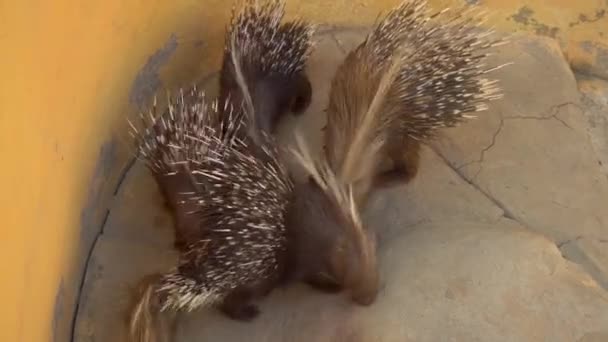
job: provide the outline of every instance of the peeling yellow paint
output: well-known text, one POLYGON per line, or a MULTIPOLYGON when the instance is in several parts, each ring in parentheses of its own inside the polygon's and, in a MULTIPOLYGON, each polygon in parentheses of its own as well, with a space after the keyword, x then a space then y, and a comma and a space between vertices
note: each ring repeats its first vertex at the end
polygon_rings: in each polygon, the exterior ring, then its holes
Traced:
MULTIPOLYGON (((178 47, 166 66, 159 69, 164 86, 171 88, 198 79, 218 68, 224 29, 230 13, 230 2, 222 0, 185 0, 77 1, 73 0, 35 1, 0 2, 0 45, 3 49, 0 65, 0 152, 3 159, 0 183, 2 228, 0 297, 1 341, 48 341, 55 333, 58 341, 66 341, 79 274, 74 274, 74 266, 82 255, 78 253, 81 214, 101 145, 113 138, 123 138, 123 115, 132 110, 129 99, 132 82, 149 57, 175 34, 178 47), (64 306, 68 309, 53 331, 53 313, 59 285, 63 278, 66 294, 64 306)), ((494 13, 488 23, 506 31, 521 30, 556 36, 572 63, 595 70, 600 50, 608 46, 608 17, 597 14, 607 7, 606 1, 532 0, 521 1, 479 0, 479 6, 494 13)), ((290 16, 299 13, 313 21, 341 25, 370 25, 380 12, 396 4, 398 0, 366 1, 341 0, 329 1, 294 1, 287 3, 290 16)), ((430 0, 433 8, 464 1, 430 0)), ((113 169, 118 170, 125 158, 123 151, 113 169)))

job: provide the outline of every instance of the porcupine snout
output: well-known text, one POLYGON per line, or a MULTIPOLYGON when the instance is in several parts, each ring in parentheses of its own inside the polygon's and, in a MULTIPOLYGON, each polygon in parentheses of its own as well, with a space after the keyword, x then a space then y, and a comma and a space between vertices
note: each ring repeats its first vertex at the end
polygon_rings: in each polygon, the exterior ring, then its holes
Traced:
POLYGON ((352 300, 359 305, 368 306, 374 303, 379 293, 380 279, 377 260, 376 259, 376 240, 373 232, 365 231, 365 240, 361 241, 363 247, 358 249, 357 262, 349 267, 347 272, 352 273, 347 275, 347 283, 349 283, 350 295, 352 300))

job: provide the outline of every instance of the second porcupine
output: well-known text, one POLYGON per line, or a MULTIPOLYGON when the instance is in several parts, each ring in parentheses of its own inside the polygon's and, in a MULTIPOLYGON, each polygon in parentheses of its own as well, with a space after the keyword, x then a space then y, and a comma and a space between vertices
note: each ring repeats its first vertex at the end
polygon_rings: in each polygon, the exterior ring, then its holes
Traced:
POLYGON ((282 0, 242 0, 236 2, 231 19, 231 24, 226 33, 223 62, 220 74, 220 102, 224 103, 229 97, 236 106, 246 100, 243 96, 234 68, 235 62, 240 64, 244 81, 250 91, 252 106, 256 114, 256 127, 272 134, 281 117, 290 111, 296 114, 302 113, 310 104, 312 95, 311 84, 305 72, 306 62, 311 53, 313 44, 311 39, 314 29, 312 25, 301 19, 297 19, 282 23, 285 5, 282 0))
MULTIPOLYGON (((281 116, 290 111, 301 113, 310 103, 312 89, 304 71, 306 61, 311 52, 313 27, 300 19, 282 23, 284 15, 284 3, 279 0, 249 1, 235 1, 230 25, 226 33, 223 63, 220 75, 220 94, 218 103, 226 105, 218 108, 219 112, 230 112, 234 109, 227 103, 232 103, 236 106, 247 105, 239 83, 243 82, 252 90, 249 99, 253 108, 248 110, 256 112, 254 125, 242 125, 255 130, 261 129, 267 132, 273 131, 281 116), (243 80, 237 80, 234 64, 239 63, 243 80)), ((166 172, 167 165, 154 164, 151 166, 164 166, 164 170, 152 169, 165 200, 172 213, 176 227, 175 244, 176 249, 183 249, 191 226, 195 226, 195 218, 187 213, 195 209, 192 204, 182 203, 182 193, 190 193, 194 191, 190 177, 184 172, 166 172)), ((197 92, 185 96, 197 96, 197 92)))
POLYGON ((358 187, 359 201, 364 201, 372 186, 410 181, 418 172, 420 143, 431 139, 439 128, 453 127, 472 117, 472 113, 488 110, 488 102, 503 97, 497 81, 486 79, 485 75, 504 66, 485 67, 489 53, 488 49, 506 43, 502 38, 491 38, 494 31, 480 27, 483 17, 472 8, 463 7, 453 10, 448 9, 429 15, 426 0, 413 0, 404 2, 389 13, 357 48, 349 54, 337 71, 333 81, 327 111, 327 124, 325 128, 325 153, 329 163, 343 182, 353 184, 357 182, 367 183, 358 187), (378 167, 383 158, 391 159, 393 167, 382 173, 378 167))
POLYGON ((140 152, 151 169, 167 171, 157 173, 165 176, 177 171, 190 177, 195 190, 182 194, 181 203, 196 209, 189 213, 192 223, 179 259, 179 265, 169 273, 146 278, 130 313, 129 328, 132 341, 148 342, 157 341, 170 335, 171 321, 174 312, 182 310, 190 311, 200 307, 219 305, 220 309, 233 319, 248 320, 256 316, 259 310, 250 302, 253 297, 265 295, 280 281, 286 261, 286 235, 283 216, 292 193, 292 184, 288 173, 279 160, 276 145, 268 135, 261 132, 255 144, 248 136, 238 136, 240 125, 245 121, 239 112, 220 111, 216 102, 209 105, 203 93, 194 87, 169 101, 168 111, 157 117, 152 115, 152 122, 144 121, 144 129, 133 126, 133 132, 140 142, 140 152))
POLYGON ((288 211, 287 225, 296 226, 295 232, 308 230, 361 231, 357 243, 360 247, 351 260, 360 266, 359 273, 341 265, 344 248, 332 248, 325 270, 311 280, 316 284, 338 290, 343 287, 350 288, 352 298, 362 304, 371 304, 376 297, 379 283, 375 251, 375 231, 363 226, 358 214, 372 188, 396 178, 408 181, 417 174, 420 142, 431 137, 437 128, 456 126, 472 112, 485 110, 489 101, 500 98, 500 91, 495 81, 485 80, 482 75, 498 68, 485 68, 483 64, 488 56, 486 49, 502 43, 501 39, 484 39, 492 32, 479 27, 479 19, 466 16, 466 10, 446 11, 429 16, 426 2, 421 0, 403 1, 380 20, 361 44, 348 55, 335 74, 331 87, 325 130, 324 155, 318 160, 312 157, 304 141, 300 137, 300 150, 296 152, 297 158, 311 176, 306 184, 297 185, 300 193, 314 193, 314 200, 299 195, 296 201, 298 208, 288 211), (379 168, 380 162, 387 157, 393 160, 394 168, 382 173, 379 168))

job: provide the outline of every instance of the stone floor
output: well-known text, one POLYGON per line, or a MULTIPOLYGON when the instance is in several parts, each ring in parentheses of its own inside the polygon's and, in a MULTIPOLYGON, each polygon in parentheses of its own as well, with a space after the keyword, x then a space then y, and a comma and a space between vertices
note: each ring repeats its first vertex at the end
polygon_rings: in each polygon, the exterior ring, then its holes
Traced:
MULTIPOLYGON (((211 309, 183 316, 179 320, 178 341, 387 341, 608 341, 608 83, 573 74, 554 40, 529 36, 516 36, 510 45, 498 49, 493 62, 515 62, 498 73, 506 95, 478 118, 460 127, 446 130, 423 150, 420 173, 411 185, 383 191, 374 197, 366 213, 367 224, 379 230, 383 289, 375 305, 365 308, 352 306, 345 298, 317 293, 303 286, 277 291, 260 303, 262 314, 252 323, 231 322, 211 309)), ((125 310, 132 286, 145 274, 170 268, 175 259, 170 223, 153 180, 139 163, 129 171, 90 261, 76 324, 75 342, 125 341, 125 310)), ((305 116, 284 122, 281 138, 288 143, 293 126, 304 127, 319 148, 319 130, 324 121, 322 115, 332 74, 346 53, 362 40, 364 29, 329 29, 324 31, 308 67, 315 89, 313 104, 305 116)))

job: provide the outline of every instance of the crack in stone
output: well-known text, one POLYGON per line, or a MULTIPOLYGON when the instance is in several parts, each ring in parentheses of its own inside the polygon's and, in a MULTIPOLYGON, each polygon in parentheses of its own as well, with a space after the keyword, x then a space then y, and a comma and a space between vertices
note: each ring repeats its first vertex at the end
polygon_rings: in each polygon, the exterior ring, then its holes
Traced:
POLYGON ((463 164, 459 166, 454 165, 442 154, 436 149, 431 147, 432 151, 441 158, 444 163, 449 167, 461 178, 467 183, 472 186, 503 211, 503 216, 508 219, 514 220, 521 225, 533 231, 536 231, 520 220, 501 202, 487 191, 483 189, 475 183, 476 179, 483 169, 483 164, 487 152, 495 146, 498 136, 501 132, 504 126, 504 121, 508 119, 539 120, 556 120, 571 130, 574 129, 563 120, 557 116, 564 107, 571 105, 584 112, 584 109, 577 103, 570 101, 552 106, 544 113, 552 113, 548 116, 515 116, 503 117, 499 112, 500 120, 499 126, 493 134, 490 144, 483 148, 480 152, 478 159, 463 164), (469 179, 462 170, 464 167, 478 162, 479 168, 475 174, 469 179))
POLYGON ((577 235, 576 237, 568 239, 561 241, 555 242, 556 246, 561 249, 563 247, 571 243, 576 242, 582 239, 585 239, 591 241, 595 241, 601 243, 608 243, 608 239, 601 238, 593 236, 577 235))
POLYGON ((504 120, 500 114, 500 119, 499 126, 493 134, 490 144, 482 149, 480 152, 479 158, 476 160, 470 161, 459 166, 455 169, 461 170, 465 167, 476 163, 480 164, 478 169, 473 177, 471 177, 471 181, 476 180, 478 176, 481 172, 483 168, 482 164, 485 160, 485 154, 495 145, 497 137, 503 129, 504 124, 504 120))
POLYGON ((562 247, 563 247, 573 242, 579 241, 579 240, 583 238, 583 236, 581 235, 579 235, 574 238, 569 239, 559 242, 555 242, 555 244, 561 251, 562 247))
POLYGON ((546 111, 552 114, 548 116, 540 115, 542 116, 526 116, 522 115, 505 117, 505 119, 514 120, 516 119, 521 120, 541 120, 539 121, 548 120, 555 120, 559 122, 567 128, 573 131, 573 128, 569 125, 562 119, 557 116, 561 113, 562 108, 571 105, 584 112, 584 109, 578 104, 574 102, 569 101, 569 102, 562 103, 551 107, 546 111))
POLYGON ((451 164, 449 160, 442 154, 433 147, 429 146, 430 149, 451 169, 464 181, 471 186, 480 193, 493 204, 497 207, 503 211, 503 217, 512 220, 529 229, 529 228, 525 223, 520 221, 503 203, 494 197, 487 191, 483 189, 472 180, 468 179, 461 169, 458 168, 451 164))
POLYGON ((481 172, 483 168, 483 163, 485 160, 485 154, 492 148, 493 148, 496 142, 497 137, 500 133, 502 130, 504 126, 504 120, 501 114, 500 116, 500 121, 499 126, 493 135, 490 144, 481 150, 480 155, 478 161, 479 165, 479 169, 478 170, 472 178, 472 181, 476 180, 478 176, 481 172))

